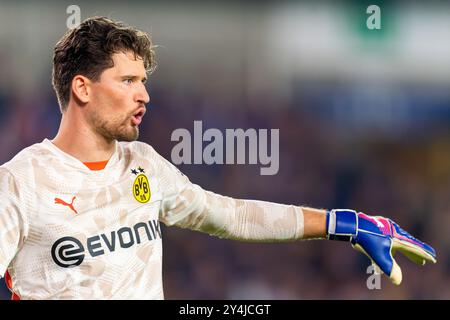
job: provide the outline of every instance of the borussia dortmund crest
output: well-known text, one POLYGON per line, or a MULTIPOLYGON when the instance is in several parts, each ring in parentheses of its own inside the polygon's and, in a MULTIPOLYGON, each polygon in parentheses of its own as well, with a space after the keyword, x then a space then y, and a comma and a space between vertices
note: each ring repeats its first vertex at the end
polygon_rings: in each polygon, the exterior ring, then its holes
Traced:
POLYGON ((143 170, 140 166, 138 169, 131 169, 132 174, 138 175, 137 176, 134 181, 132 189, 133 195, 136 200, 141 203, 146 203, 150 200, 151 194, 149 182, 147 177, 146 177, 144 169, 143 170))

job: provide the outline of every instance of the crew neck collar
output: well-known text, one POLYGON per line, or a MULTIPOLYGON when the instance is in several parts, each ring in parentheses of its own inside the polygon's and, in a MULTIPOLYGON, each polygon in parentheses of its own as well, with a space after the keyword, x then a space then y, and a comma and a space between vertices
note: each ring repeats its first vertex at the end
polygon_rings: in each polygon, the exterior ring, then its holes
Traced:
POLYGON ((90 170, 84 163, 75 157, 65 152, 59 148, 49 139, 45 138, 42 142, 43 144, 66 163, 68 164, 87 171, 95 172, 104 171, 106 170, 117 162, 119 157, 119 143, 115 140, 115 150, 110 159, 104 159, 108 162, 103 170, 95 171, 90 170))

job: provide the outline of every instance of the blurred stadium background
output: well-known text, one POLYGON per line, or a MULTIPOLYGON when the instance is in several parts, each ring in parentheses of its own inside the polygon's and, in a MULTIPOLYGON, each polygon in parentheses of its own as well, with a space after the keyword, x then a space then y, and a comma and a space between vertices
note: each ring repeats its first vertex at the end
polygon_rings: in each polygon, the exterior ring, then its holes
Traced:
MULTIPOLYGON (((223 2, 108 1, 8 1, 0 0, 0 164, 8 161, 22 148, 56 134, 60 118, 57 102, 51 86, 52 48, 66 30, 67 7, 72 4, 80 6, 82 20, 92 15, 102 15, 128 23, 151 33, 156 44, 159 67, 147 84, 152 101, 142 127, 140 140, 147 142, 168 159, 175 143, 169 138, 175 128, 193 129, 193 120, 202 120, 204 128, 280 128, 280 169, 276 176, 259 176, 259 165, 179 165, 180 169, 194 182, 210 190, 225 195, 326 208, 346 207, 390 217, 413 234, 434 246, 438 254, 438 265, 415 266, 403 257, 397 257, 404 274, 404 282, 398 288, 383 277, 380 290, 368 290, 366 286, 368 259, 341 242, 310 241, 280 244, 254 244, 222 240, 179 228, 163 228, 165 294, 167 299, 450 299, 450 3, 445 1, 294 1, 223 2), (365 25, 368 4, 377 4, 381 7, 382 30, 369 31, 365 25)), ((9 300, 10 294, 1 284, 0 297, 9 300)))

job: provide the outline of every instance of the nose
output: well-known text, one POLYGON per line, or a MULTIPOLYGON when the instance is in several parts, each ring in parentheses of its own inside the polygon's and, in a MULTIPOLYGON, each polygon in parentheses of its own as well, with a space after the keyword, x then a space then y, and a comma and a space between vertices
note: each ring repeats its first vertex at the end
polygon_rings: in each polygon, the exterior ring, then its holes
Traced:
POLYGON ((142 82, 137 92, 136 97, 137 102, 145 104, 149 103, 150 99, 149 95, 145 86, 142 82))

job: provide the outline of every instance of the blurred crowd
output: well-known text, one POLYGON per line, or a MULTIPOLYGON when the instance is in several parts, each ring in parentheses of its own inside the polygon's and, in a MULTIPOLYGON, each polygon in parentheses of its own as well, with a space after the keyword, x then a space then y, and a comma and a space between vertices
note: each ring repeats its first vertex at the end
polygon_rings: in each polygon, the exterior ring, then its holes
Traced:
MULTIPOLYGON (((278 175, 261 177, 258 165, 182 165, 178 166, 192 181, 213 192, 238 198, 255 199, 322 208, 352 208, 374 215, 382 215, 392 218, 406 230, 435 247, 439 258, 436 265, 417 266, 402 256, 396 255, 403 272, 403 283, 399 286, 393 286, 385 276, 381 280, 381 290, 369 290, 367 286, 369 259, 342 242, 306 241, 283 243, 247 243, 220 239, 188 230, 163 227, 163 274, 166 299, 450 299, 450 121, 420 127, 420 132, 411 128, 392 138, 385 134, 366 133, 335 122, 316 110, 320 107, 300 95, 296 98, 277 101, 277 106, 267 104, 263 95, 234 106, 222 106, 220 98, 206 94, 179 91, 172 93, 170 88, 149 87, 151 99, 141 130, 140 140, 150 144, 169 161, 174 144, 169 137, 175 128, 185 128, 192 132, 194 120, 202 120, 204 128, 280 129, 280 161, 278 175)), ((60 112, 53 92, 49 90, 28 96, 15 92, 0 92, 0 163, 6 162, 24 147, 55 136, 60 121, 60 112)), ((0 291, 2 299, 9 299, 10 294, 4 286, 0 291)), ((450 110, 450 99, 445 102, 450 110)))

